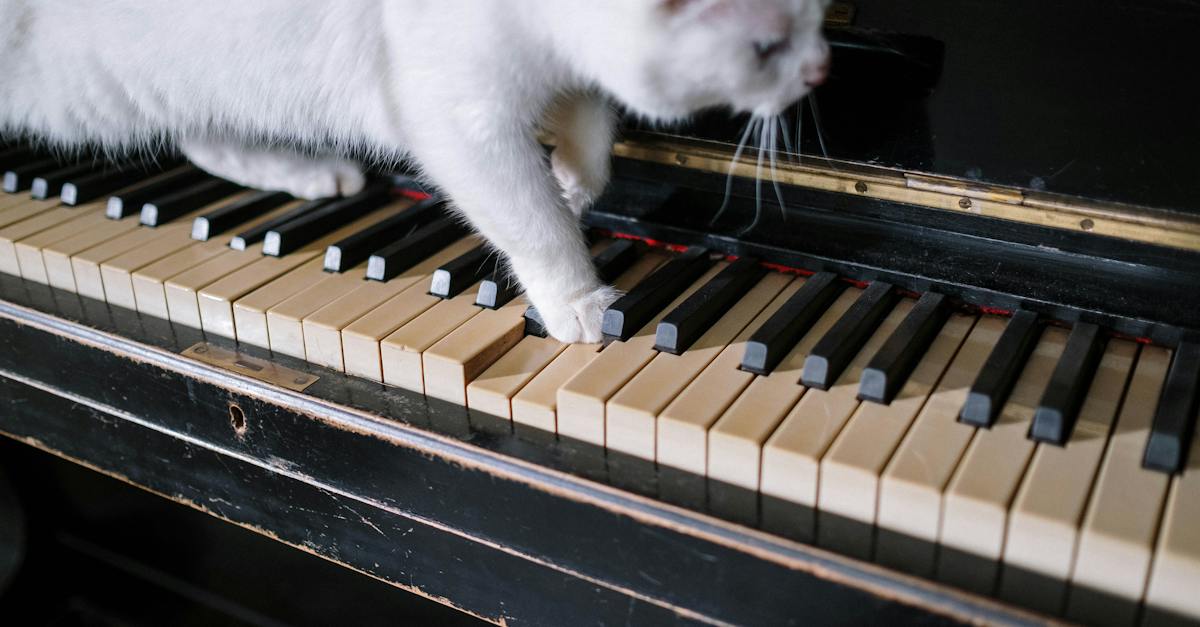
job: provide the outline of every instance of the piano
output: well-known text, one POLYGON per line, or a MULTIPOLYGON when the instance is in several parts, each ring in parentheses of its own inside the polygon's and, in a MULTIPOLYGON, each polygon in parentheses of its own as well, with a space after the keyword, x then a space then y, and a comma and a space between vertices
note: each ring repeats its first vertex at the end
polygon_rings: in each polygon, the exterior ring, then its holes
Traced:
MULTIPOLYGON (((122 578, 169 551, 197 543, 206 553, 229 555, 226 571, 205 567, 213 590, 195 598, 234 594, 228 582, 293 581, 287 619, 300 624, 337 614, 296 611, 320 594, 350 589, 342 617, 387 620, 356 605, 383 610, 411 593, 494 624, 801 624, 802 623, 1175 625, 1200 623, 1200 197, 1192 150, 1200 140, 1195 83, 1180 75, 1197 60, 1190 37, 1200 25, 1195 5, 1171 2, 883 2, 834 3, 828 26, 835 70, 826 86, 766 130, 719 111, 669 131, 628 122, 614 148, 614 183, 584 218, 598 271, 626 293, 605 315, 606 342, 565 346, 546 335, 497 256, 447 214, 444 202, 403 175, 385 174, 353 198, 304 201, 240 188, 164 154, 153 160, 59 159, 19 137, 0 148, 0 532, 43 503, 112 533, 44 539, 122 565, 122 578), (104 509, 131 502, 146 534, 116 532, 104 509), (258 579, 247 579, 253 551, 280 551, 258 579), (173 528, 184 506, 203 513, 173 528)), ((21 561, 0 559, 0 582, 21 582, 21 561)), ((267 603, 241 587, 240 604, 267 603)), ((178 565, 171 582, 202 570, 178 565)))

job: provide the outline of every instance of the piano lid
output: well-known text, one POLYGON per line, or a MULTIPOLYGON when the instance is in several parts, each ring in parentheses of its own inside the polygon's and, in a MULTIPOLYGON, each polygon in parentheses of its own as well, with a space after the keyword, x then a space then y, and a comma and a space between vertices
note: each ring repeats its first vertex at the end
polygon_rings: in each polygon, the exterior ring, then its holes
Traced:
MULTIPOLYGON (((831 19, 828 27, 834 50, 834 72, 804 111, 800 142, 806 164, 815 157, 959 179, 964 182, 1072 197, 1091 203, 1119 203, 1200 216, 1200 157, 1200 49, 1193 38, 1200 29, 1200 3, 1183 0, 855 0, 849 30, 831 19)), ((714 111, 700 117, 688 128, 666 133, 734 144, 747 121, 714 111)), ((793 139, 797 133, 794 111, 787 118, 793 139)))

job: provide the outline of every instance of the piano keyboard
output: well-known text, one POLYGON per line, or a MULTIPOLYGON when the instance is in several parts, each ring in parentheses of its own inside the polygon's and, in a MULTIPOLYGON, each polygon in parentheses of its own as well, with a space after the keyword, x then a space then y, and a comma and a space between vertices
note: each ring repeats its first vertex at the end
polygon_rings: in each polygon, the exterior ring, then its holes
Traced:
MULTIPOLYGON (((305 202, 277 193, 247 191, 186 166, 64 166, 11 151, 1 154, 6 196, 0 196, 0 268, 3 272, 367 379, 416 392, 802 507, 1129 600, 1200 619, 1200 470, 1200 441, 1194 433, 1200 384, 1200 343, 1185 341, 1174 350, 1110 336, 1091 323, 1049 324, 1028 310, 1002 316, 956 309, 937 293, 905 294, 886 282, 852 283, 828 273, 806 275, 770 270, 753 259, 727 259, 696 247, 674 252, 625 239, 596 237, 592 250, 599 272, 626 293, 606 314, 604 345, 563 345, 542 333, 536 316, 480 240, 451 218, 436 199, 416 199, 377 185, 352 198, 305 202)), ((1075 602, 1066 614, 1090 621, 1096 608, 1075 602)), ((799 535, 820 538, 812 526, 799 535)))

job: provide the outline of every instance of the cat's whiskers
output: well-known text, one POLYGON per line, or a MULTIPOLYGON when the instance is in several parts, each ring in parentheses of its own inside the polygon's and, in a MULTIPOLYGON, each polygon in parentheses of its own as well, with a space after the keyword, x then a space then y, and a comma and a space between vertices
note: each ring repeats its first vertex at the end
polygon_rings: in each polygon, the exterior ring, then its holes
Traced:
POLYGON ((755 121, 752 117, 747 123, 733 155, 731 161, 727 174, 724 196, 722 204, 719 209, 709 222, 710 226, 716 223, 726 210, 730 201, 734 177, 734 172, 745 149, 755 121))
POLYGON ((830 157, 823 134, 822 125, 817 99, 814 96, 811 103, 815 129, 817 134, 818 143, 824 157, 827 165, 834 170, 838 171, 837 167, 830 157))
POLYGON ((786 223, 786 207, 783 197, 782 191, 778 181, 778 174, 776 164, 777 138, 777 129, 782 129, 784 125, 778 115, 772 118, 769 149, 770 161, 770 171, 771 181, 779 204, 779 208, 782 222, 786 223))
POLYGON ((762 212, 761 184, 762 180, 763 156, 765 143, 766 119, 756 119, 755 124, 758 134, 756 139, 758 152, 755 173, 755 211, 754 218, 750 224, 736 232, 739 237, 753 230, 760 221, 762 212))
POLYGON ((776 116, 776 122, 784 143, 784 147, 787 152, 787 157, 790 162, 795 162, 797 156, 799 155, 795 152, 795 148, 790 139, 790 135, 788 131, 788 125, 782 115, 776 116))
POLYGON ((802 163, 802 152, 803 148, 802 139, 803 120, 804 110, 804 104, 808 96, 806 95, 800 99, 797 103, 796 141, 796 146, 797 150, 796 154, 798 163, 802 163))
POLYGON ((757 223, 762 211, 762 196, 761 192, 762 176, 766 139, 765 135, 767 127, 765 118, 761 118, 757 121, 758 127, 757 156, 757 162, 755 172, 755 219, 751 226, 757 223))

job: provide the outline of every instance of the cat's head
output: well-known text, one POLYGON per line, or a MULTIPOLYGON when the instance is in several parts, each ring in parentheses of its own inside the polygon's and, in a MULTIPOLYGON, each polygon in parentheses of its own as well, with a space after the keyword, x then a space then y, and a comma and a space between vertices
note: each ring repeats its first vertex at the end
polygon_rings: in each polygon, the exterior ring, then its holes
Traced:
POLYGON ((595 68, 604 87, 633 110, 656 119, 671 119, 686 116, 702 108, 725 105, 737 111, 767 116, 779 113, 825 79, 829 65, 829 48, 820 30, 830 0, 625 0, 609 5, 622 8, 612 16, 618 29, 607 29, 606 41, 592 41, 588 44, 606 47, 604 64, 595 68))

